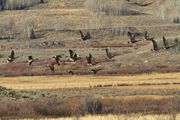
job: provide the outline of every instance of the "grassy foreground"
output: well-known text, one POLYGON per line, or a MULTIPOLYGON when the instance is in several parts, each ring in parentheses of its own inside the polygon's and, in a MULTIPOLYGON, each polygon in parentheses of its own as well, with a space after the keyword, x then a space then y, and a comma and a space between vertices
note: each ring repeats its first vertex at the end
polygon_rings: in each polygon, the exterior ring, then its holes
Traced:
POLYGON ((52 120, 173 120, 177 119, 178 120, 180 119, 180 115, 173 116, 169 115, 139 115, 141 114, 137 115, 133 114, 134 115, 112 115, 98 116, 94 116, 90 115, 83 117, 79 117, 63 118, 47 118, 45 119, 52 120))

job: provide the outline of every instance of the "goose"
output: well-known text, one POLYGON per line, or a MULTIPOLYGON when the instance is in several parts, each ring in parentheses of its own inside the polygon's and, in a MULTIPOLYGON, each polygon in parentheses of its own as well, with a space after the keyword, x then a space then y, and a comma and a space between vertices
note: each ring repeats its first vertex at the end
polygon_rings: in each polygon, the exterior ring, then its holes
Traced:
POLYGON ((80 59, 80 55, 79 55, 73 51, 74 50, 69 49, 70 59, 68 60, 73 61, 78 61, 76 60, 80 59))
POLYGON ((150 50, 152 51, 158 51, 159 49, 157 43, 154 39, 151 39, 151 40, 153 44, 153 49, 150 50))
POLYGON ((79 30, 81 37, 82 40, 84 41, 92 38, 91 37, 91 36, 89 32, 85 33, 87 34, 85 36, 81 30, 79 30))
POLYGON ((150 40, 150 41, 154 39, 154 37, 150 37, 148 32, 146 30, 145 32, 145 38, 146 40, 150 40))
POLYGON ((67 72, 70 74, 68 75, 74 75, 74 72, 72 71, 67 72))
POLYGON ((54 67, 54 63, 50 63, 48 66, 53 73, 55 69, 54 67))
POLYGON ((165 49, 169 49, 173 47, 174 46, 170 46, 166 38, 165 37, 164 35, 163 37, 163 42, 165 47, 163 48, 165 49))
POLYGON ((12 50, 10 56, 8 56, 7 61, 7 63, 13 62, 17 57, 15 57, 15 53, 14 50, 12 50))
POLYGON ((110 52, 109 53, 109 49, 108 48, 104 49, 106 50, 106 55, 108 58, 109 59, 113 58, 114 57, 116 56, 114 55, 110 52))
POLYGON ((32 56, 28 56, 28 64, 31 65, 34 61, 33 57, 32 56))
POLYGON ((93 74, 97 74, 100 70, 103 70, 100 68, 94 68, 96 69, 91 69, 91 71, 93 74))
POLYGON ((141 40, 136 40, 135 35, 128 31, 128 36, 130 37, 130 41, 127 42, 130 43, 135 43, 141 40))
POLYGON ((93 59, 92 53, 91 55, 89 52, 89 56, 86 56, 87 64, 88 65, 92 65, 93 59))
POLYGON ((60 65, 60 58, 62 58, 61 55, 56 55, 52 57, 55 59, 55 60, 58 66, 60 65))
POLYGON ((73 59, 74 53, 74 51, 70 49, 69 50, 70 58, 73 59))

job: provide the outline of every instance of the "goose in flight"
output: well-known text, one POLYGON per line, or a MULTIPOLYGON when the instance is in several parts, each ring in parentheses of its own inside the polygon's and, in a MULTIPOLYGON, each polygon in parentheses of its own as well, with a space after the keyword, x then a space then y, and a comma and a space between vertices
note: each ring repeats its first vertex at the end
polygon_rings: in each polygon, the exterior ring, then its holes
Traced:
POLYGON ((132 33, 128 31, 128 35, 130 39, 131 40, 127 42, 130 43, 135 43, 141 40, 136 40, 135 35, 132 33))
POLYGON ((55 69, 54 64, 55 63, 50 63, 48 66, 51 71, 54 72, 55 69))
POLYGON ((92 38, 91 37, 91 36, 89 32, 85 33, 87 34, 85 36, 81 30, 79 30, 81 37, 82 40, 84 41, 92 38))
POLYGON ((68 60, 72 61, 76 61, 81 58, 80 57, 80 56, 76 54, 73 50, 69 49, 70 59, 68 60))
POLYGON ((15 53, 14 50, 12 50, 10 56, 8 56, 7 61, 9 63, 14 61, 17 57, 15 57, 15 53))
POLYGON ((86 56, 87 64, 88 65, 92 65, 93 59, 92 53, 91 55, 89 52, 89 56, 86 56))
POLYGON ((149 33, 146 31, 145 32, 145 38, 146 40, 150 40, 150 41, 154 39, 154 37, 150 37, 149 33))
POLYGON ((102 68, 94 68, 96 69, 91 69, 91 71, 93 74, 97 74, 101 69, 102 71, 102 68))
POLYGON ((28 56, 28 61, 29 67, 35 60, 35 58, 34 60, 32 56, 28 56))
POLYGON ((153 49, 150 50, 152 51, 158 51, 159 49, 157 43, 154 39, 151 39, 151 40, 153 44, 153 49))
POLYGON ((165 37, 164 35, 163 37, 164 49, 169 49, 173 47, 174 46, 170 46, 166 38, 165 37))
POLYGON ((116 56, 114 55, 110 52, 109 53, 109 49, 108 48, 104 49, 106 50, 106 55, 108 58, 109 59, 113 58, 114 57, 116 56))
POLYGON ((55 59, 55 60, 58 66, 60 65, 60 58, 62 58, 62 56, 60 55, 56 55, 52 57, 55 59))

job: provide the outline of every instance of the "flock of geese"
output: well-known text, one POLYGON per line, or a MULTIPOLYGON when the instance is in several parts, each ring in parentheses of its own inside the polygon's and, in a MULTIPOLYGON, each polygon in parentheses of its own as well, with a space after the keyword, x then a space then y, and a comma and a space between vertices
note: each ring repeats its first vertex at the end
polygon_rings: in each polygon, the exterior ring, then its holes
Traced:
MULTIPOLYGON (((168 41, 164 35, 163 37, 163 41, 164 47, 162 48, 163 47, 158 47, 158 45, 156 41, 155 42, 154 37, 150 37, 149 33, 146 31, 145 32, 145 40, 150 41, 151 41, 153 45, 153 49, 150 50, 153 51, 159 51, 161 49, 167 49, 165 50, 170 49, 176 46, 178 42, 178 39, 175 39, 175 44, 173 45, 169 45, 168 41)), ((130 32, 128 32, 128 36, 130 37, 130 41, 127 42, 129 43, 133 43, 131 44, 138 42, 142 40, 136 40, 136 38, 135 34, 134 34, 130 32)))
MULTIPOLYGON (((174 47, 174 45, 169 45, 168 41, 167 40, 163 35, 163 38, 164 48, 162 48, 158 47, 157 43, 154 39, 154 37, 150 37, 149 33, 146 30, 144 35, 145 39, 145 40, 150 41, 153 43, 153 49, 150 50, 153 51, 157 51, 161 49, 169 49, 174 47)), ((59 67, 60 63, 60 59, 63 57, 60 55, 57 55, 53 56, 53 58, 55 62, 51 62, 51 63, 47 65, 51 71, 54 71, 55 69, 54 65, 55 67, 56 63, 59 67)), ((69 57, 68 55, 69 59, 67 60, 74 62, 80 59, 81 59, 81 57, 71 49, 69 49, 69 57)), ((136 35, 134 33, 130 32, 128 32, 128 35, 130 39, 131 40, 127 42, 130 44, 133 44, 138 42, 141 40, 136 40, 136 35)), ((81 34, 81 38, 84 42, 85 41, 92 38, 89 32, 88 32, 84 35, 82 31, 80 30, 79 29, 80 36, 81 34)), ((7 61, 9 63, 13 62, 17 58, 19 58, 15 56, 15 54, 14 50, 12 50, 10 55, 8 56, 7 61)), ((90 52, 88 56, 86 56, 87 65, 89 66, 93 65, 93 56, 90 52)), ((105 50, 107 59, 111 59, 117 55, 111 53, 107 47, 105 50)), ((33 56, 28 56, 28 60, 27 62, 30 67, 34 61, 38 60, 39 59, 34 59, 33 56)), ((93 72, 95 75, 97 72, 97 71, 93 69, 90 71, 93 72)), ((177 42, 178 42, 178 40, 174 40, 177 42)), ((69 73, 72 72, 71 70, 69 73)))

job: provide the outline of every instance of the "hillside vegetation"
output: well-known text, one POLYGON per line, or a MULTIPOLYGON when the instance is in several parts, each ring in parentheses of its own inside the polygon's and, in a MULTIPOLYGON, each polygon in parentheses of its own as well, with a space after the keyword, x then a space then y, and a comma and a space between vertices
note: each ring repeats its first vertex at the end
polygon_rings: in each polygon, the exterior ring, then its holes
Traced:
POLYGON ((132 74, 158 72, 178 72, 180 64, 178 60, 179 56, 179 45, 175 48, 167 50, 161 50, 158 52, 152 52, 153 46, 151 41, 146 41, 144 37, 145 30, 149 32, 150 36, 153 36, 159 48, 163 48, 163 36, 165 36, 171 46, 175 45, 174 39, 179 39, 179 32, 178 15, 170 17, 168 9, 172 8, 179 8, 171 5, 176 5, 174 1, 170 4, 163 0, 84 0, 56 0, 46 1, 42 4, 31 5, 36 3, 40 3, 41 1, 19 1, 13 1, 7 0, 4 6, 17 6, 26 5, 25 9, 17 10, 4 10, 0 12, 0 41, 1 39, 0 54, 0 74, 5 76, 16 75, 33 75, 68 74, 69 71, 73 71, 76 74, 91 74, 91 69, 97 69, 99 70, 97 74, 132 74), (62 63, 59 67, 55 65, 55 71, 48 70, 48 64, 53 61, 52 56, 56 54, 62 55, 61 59, 62 63), (76 62, 68 62, 69 56, 68 50, 71 49, 82 57, 76 62), (7 58, 12 50, 15 50, 15 53, 18 58, 13 62, 9 64, 5 64, 7 58), (129 44, 128 30, 129 31, 136 35, 136 39, 141 41, 134 44, 129 44), (86 57, 90 52, 94 58, 95 65, 91 66, 87 66, 86 57), (92 38, 86 41, 81 40, 79 29, 84 33, 89 32, 92 38), (27 64, 27 59, 30 54, 35 58, 39 59, 30 66, 27 64), (112 59, 108 60, 106 55, 105 48, 109 47, 109 51, 116 56, 112 59), (164 6, 163 12, 162 10, 162 6, 164 6), (17 72, 13 72, 15 68, 17 72))
POLYGON ((180 72, 180 37, 179 0, 42 0, 0 0, 0 103, 0 119, 28 118, 67 117, 75 119, 91 119, 86 115, 92 115, 92 119, 103 119, 104 114, 108 118, 107 114, 112 114, 109 119, 125 119, 129 120, 140 119, 160 119, 175 120, 179 118, 180 106, 180 72), (137 115, 146 115, 141 117, 137 115))

